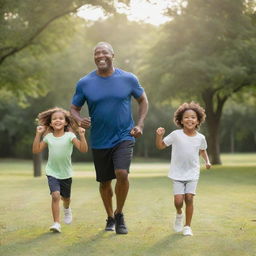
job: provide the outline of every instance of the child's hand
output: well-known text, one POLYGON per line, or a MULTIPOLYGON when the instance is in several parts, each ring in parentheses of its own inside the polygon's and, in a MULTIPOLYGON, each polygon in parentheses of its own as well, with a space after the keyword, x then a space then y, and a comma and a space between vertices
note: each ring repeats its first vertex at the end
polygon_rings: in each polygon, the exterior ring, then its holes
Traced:
POLYGON ((78 127, 78 132, 80 136, 83 136, 85 133, 85 129, 81 127, 78 127))
POLYGON ((165 129, 161 127, 160 127, 156 130, 156 134, 160 136, 163 136, 165 133, 165 129))
POLYGON ((46 131, 46 127, 44 126, 37 126, 36 132, 41 135, 42 134, 46 131))
POLYGON ((206 164, 206 169, 210 169, 211 168, 211 164, 212 163, 208 162, 206 164))

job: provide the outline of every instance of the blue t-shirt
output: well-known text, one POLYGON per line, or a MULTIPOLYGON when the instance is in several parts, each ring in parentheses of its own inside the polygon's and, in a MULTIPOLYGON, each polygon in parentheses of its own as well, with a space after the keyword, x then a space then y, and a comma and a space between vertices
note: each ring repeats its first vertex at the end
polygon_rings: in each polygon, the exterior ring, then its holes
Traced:
POLYGON ((139 82, 136 76, 131 73, 116 68, 114 72, 110 77, 100 77, 95 70, 79 80, 76 86, 76 90, 72 100, 72 104, 81 108, 85 102, 87 102, 90 118, 91 116, 91 135, 90 139, 91 147, 95 149, 111 148, 123 140, 134 140, 134 138, 129 134, 134 125, 134 122, 132 117, 131 96, 138 98, 141 96, 144 91, 139 82))

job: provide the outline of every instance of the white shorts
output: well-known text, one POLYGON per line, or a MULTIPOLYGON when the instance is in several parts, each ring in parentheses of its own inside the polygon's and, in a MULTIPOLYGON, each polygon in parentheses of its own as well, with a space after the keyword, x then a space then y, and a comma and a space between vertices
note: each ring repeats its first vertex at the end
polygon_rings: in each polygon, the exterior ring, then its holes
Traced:
POLYGON ((198 182, 198 180, 189 180, 187 181, 173 180, 173 193, 174 195, 181 194, 196 194, 196 190, 198 182))

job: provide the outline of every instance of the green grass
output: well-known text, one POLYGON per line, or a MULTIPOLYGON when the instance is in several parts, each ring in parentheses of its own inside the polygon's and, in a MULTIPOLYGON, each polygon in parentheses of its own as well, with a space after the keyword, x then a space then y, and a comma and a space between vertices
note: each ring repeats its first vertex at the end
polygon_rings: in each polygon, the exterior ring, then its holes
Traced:
POLYGON ((32 178, 32 163, 28 161, 5 160, 0 162, 1 197, 0 204, 0 255, 7 256, 75 256, 79 255, 94 256, 106 255, 125 256, 156 256, 160 255, 173 256, 187 255, 194 256, 256 256, 256 210, 255 206, 256 190, 256 154, 245 155, 226 155, 222 157, 224 163, 229 163, 222 166, 216 166, 209 170, 202 169, 201 176, 195 199, 195 210, 192 225, 194 237, 185 237, 172 231, 171 224, 175 215, 171 191, 171 181, 166 177, 169 163, 134 163, 130 176, 130 190, 124 211, 129 229, 129 235, 118 236, 111 232, 102 231, 105 224, 105 214, 98 191, 98 187, 95 181, 93 165, 89 163, 74 163, 75 174, 72 192, 72 205, 74 220, 71 225, 62 225, 62 234, 53 234, 48 232, 48 228, 51 224, 50 199, 47 183, 44 176, 37 178, 32 178))

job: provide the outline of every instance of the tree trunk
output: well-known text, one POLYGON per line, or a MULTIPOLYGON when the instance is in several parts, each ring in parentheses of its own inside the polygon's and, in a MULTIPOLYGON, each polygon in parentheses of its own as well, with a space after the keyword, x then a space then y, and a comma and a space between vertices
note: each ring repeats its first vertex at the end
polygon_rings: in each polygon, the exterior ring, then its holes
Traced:
POLYGON ((208 129, 209 134, 208 141, 208 149, 210 160, 212 164, 221 164, 220 154, 219 135, 219 123, 215 122, 214 120, 215 118, 209 115, 207 115, 207 121, 206 121, 208 129))
POLYGON ((34 177, 40 177, 41 175, 41 169, 42 157, 42 153, 38 153, 40 154, 33 154, 33 165, 34 173, 34 177))
POLYGON ((223 97, 221 98, 220 96, 216 95, 216 91, 213 91, 209 89, 205 91, 204 91, 202 95, 202 97, 205 103, 205 108, 207 116, 206 121, 207 126, 209 134, 208 141, 208 150, 210 158, 212 164, 220 164, 222 163, 220 157, 220 150, 219 133, 220 121, 224 104, 226 102, 227 98, 228 97, 223 97))

